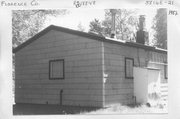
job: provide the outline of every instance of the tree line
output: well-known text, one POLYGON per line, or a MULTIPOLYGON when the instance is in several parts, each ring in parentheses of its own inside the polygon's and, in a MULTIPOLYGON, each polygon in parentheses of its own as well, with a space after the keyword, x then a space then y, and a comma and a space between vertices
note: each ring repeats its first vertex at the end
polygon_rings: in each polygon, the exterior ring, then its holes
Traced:
MULTIPOLYGON (((33 36, 37 33, 42 29, 45 22, 46 21, 48 16, 52 16, 56 17, 60 15, 66 15, 68 14, 68 10, 14 10, 12 13, 12 38, 13 48, 14 48, 26 41, 29 38, 33 36)), ((136 14, 137 10, 121 9, 117 9, 116 12, 115 22, 116 30, 116 35, 117 39, 118 39, 135 42, 135 31, 137 31, 138 27, 138 19, 136 14)), ((158 8, 155 16, 152 22, 152 29, 154 30, 153 41, 153 46, 159 47, 160 48, 167 49, 167 11, 164 7, 159 9, 158 8)), ((111 14, 110 10, 105 10, 105 19, 100 21, 101 20, 95 19, 89 23, 89 32, 94 32, 102 36, 109 37, 111 33, 111 14)), ((86 30, 80 22, 77 27, 78 27, 78 30, 82 31, 86 30)))

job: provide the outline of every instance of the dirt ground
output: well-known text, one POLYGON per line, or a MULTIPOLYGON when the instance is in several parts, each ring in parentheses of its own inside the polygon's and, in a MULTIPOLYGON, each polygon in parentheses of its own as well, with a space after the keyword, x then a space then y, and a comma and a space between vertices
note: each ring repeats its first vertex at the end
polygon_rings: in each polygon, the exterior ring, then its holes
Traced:
POLYGON ((89 115, 94 114, 142 114, 147 113, 145 114, 159 113, 163 114, 168 113, 167 110, 167 108, 149 107, 145 106, 147 105, 133 106, 121 105, 119 104, 113 105, 107 108, 103 108, 87 107, 69 106, 52 105, 48 104, 16 104, 14 105, 13 106, 13 115, 58 115, 75 114, 82 114, 80 115, 86 114, 84 115, 91 114, 89 115))

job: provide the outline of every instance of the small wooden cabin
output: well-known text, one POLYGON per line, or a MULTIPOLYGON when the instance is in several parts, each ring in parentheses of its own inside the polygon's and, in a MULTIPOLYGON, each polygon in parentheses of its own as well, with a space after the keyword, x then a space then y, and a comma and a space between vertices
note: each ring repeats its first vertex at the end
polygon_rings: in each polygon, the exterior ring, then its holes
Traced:
POLYGON ((107 38, 100 36, 52 25, 51 25, 13 50, 15 54, 15 103, 52 104, 68 105, 81 106, 89 106, 104 107, 116 103, 127 104, 134 103, 135 99, 134 92, 134 67, 143 68, 155 68, 160 70, 160 84, 167 84, 167 51, 165 50, 133 42, 127 42, 115 40, 111 38, 107 38))

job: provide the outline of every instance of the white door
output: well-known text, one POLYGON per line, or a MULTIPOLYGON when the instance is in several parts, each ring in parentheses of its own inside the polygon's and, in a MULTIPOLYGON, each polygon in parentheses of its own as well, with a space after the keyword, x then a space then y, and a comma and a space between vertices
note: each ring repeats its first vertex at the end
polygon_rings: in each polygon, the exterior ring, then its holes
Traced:
POLYGON ((152 105, 156 105, 158 102, 161 96, 160 95, 160 71, 156 69, 148 69, 148 102, 152 105))
POLYGON ((134 74, 134 96, 136 96, 136 102, 139 103, 146 104, 147 102, 151 104, 151 105, 155 105, 153 104, 157 103, 159 97, 160 91, 160 71, 158 69, 146 68, 134 67, 133 72, 134 72, 133 76, 134 74))
POLYGON ((145 103, 147 102, 147 98, 148 88, 147 89, 148 84, 147 77, 148 77, 147 73, 147 69, 146 68, 134 67, 133 71, 134 79, 134 95, 136 98, 136 102, 139 103, 145 103))

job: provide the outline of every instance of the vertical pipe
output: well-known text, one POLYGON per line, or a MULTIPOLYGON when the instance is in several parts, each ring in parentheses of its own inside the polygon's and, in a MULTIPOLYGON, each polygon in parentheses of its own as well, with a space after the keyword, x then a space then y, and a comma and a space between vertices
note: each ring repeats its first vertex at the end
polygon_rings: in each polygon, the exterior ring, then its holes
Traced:
POLYGON ((110 11, 112 16, 112 25, 111 30, 112 30, 111 34, 111 38, 115 38, 116 31, 115 28, 115 18, 116 10, 115 9, 111 9, 110 11))
POLYGON ((140 30, 144 30, 145 26, 145 15, 140 15, 139 20, 139 28, 140 30))
POLYGON ((138 104, 137 103, 136 98, 136 96, 132 96, 134 105, 138 104))
POLYGON ((62 106, 62 99, 63 89, 61 89, 60 92, 60 106, 62 106))
POLYGON ((116 13, 112 12, 112 30, 115 34, 115 14, 116 13))

